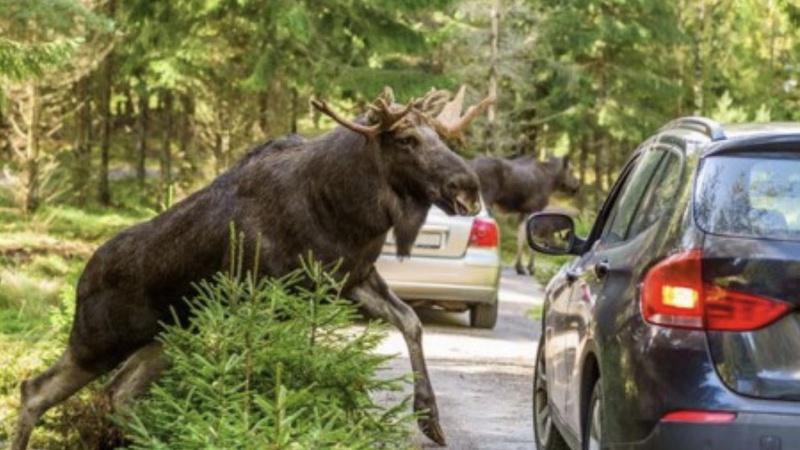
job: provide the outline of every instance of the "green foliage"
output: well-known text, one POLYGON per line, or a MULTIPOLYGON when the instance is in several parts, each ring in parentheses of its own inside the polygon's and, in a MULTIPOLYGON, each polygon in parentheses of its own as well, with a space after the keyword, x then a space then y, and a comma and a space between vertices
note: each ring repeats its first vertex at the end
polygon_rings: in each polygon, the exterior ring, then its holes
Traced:
POLYGON ((61 64, 70 58, 80 43, 81 39, 75 38, 59 42, 51 42, 38 45, 22 43, 0 38, 0 73, 10 79, 18 81, 33 77, 41 77, 48 66, 55 66, 61 64))
POLYGON ((65 63, 74 55, 77 49, 85 40, 85 36, 79 35, 83 30, 94 29, 110 29, 110 22, 95 14, 81 2, 74 0, 30 0, 23 2, 12 0, 0 0, 0 15, 3 19, 3 30, 4 36, 0 38, 0 75, 14 81, 19 81, 43 76, 48 69, 65 63))
POLYGON ((357 315, 357 308, 339 297, 342 284, 316 263, 306 262, 302 270, 281 279, 255 279, 250 273, 242 278, 224 273, 198 286, 198 296, 191 301, 192 322, 190 328, 170 327, 162 338, 171 366, 149 395, 119 420, 137 449, 200 448, 294 449, 317 448, 404 448, 412 415, 408 411, 408 397, 400 404, 387 407, 376 403, 371 395, 379 390, 399 390, 401 380, 376 378, 376 373, 389 358, 371 353, 384 335, 384 330, 373 322, 358 330, 352 326, 357 315))

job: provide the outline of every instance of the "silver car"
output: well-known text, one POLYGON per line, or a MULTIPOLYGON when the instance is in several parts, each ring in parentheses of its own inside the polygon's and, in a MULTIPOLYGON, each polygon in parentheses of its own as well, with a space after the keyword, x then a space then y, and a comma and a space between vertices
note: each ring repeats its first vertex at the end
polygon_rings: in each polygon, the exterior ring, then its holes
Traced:
POLYGON ((485 207, 476 217, 449 216, 434 206, 429 212, 426 220, 416 240, 410 257, 402 260, 397 258, 393 232, 389 233, 381 255, 376 263, 377 269, 398 296, 413 307, 434 307, 455 312, 470 311, 470 325, 479 328, 494 328, 497 320, 498 292, 500 273, 499 231, 496 221, 487 214, 485 207))

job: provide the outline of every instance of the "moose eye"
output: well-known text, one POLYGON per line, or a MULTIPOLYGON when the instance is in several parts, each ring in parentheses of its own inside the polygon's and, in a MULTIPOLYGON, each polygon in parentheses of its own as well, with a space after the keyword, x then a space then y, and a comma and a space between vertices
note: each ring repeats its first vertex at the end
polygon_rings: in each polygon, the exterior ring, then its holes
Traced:
POLYGON ((401 137, 397 139, 397 142, 399 146, 408 147, 412 147, 416 146, 417 142, 416 138, 412 136, 404 136, 406 137, 401 137))

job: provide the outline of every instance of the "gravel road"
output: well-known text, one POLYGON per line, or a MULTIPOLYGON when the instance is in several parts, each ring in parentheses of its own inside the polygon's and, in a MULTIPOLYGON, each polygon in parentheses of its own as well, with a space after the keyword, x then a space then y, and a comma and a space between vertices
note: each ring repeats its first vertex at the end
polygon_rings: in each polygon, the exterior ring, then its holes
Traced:
MULTIPOLYGON (((529 450, 534 447, 531 423, 531 385, 534 361, 540 329, 539 323, 527 317, 526 313, 542 302, 542 288, 530 277, 516 275, 511 269, 504 269, 501 280, 500 303, 498 322, 495 330, 477 330, 469 327, 467 313, 458 314, 435 311, 418 311, 424 326, 423 345, 433 387, 436 393, 440 412, 441 424, 446 435, 449 449, 529 450)), ((377 351, 396 355, 387 371, 391 376, 410 372, 406 347, 401 335, 393 330, 377 351)), ((415 429, 413 444, 419 449, 440 448, 415 429)))

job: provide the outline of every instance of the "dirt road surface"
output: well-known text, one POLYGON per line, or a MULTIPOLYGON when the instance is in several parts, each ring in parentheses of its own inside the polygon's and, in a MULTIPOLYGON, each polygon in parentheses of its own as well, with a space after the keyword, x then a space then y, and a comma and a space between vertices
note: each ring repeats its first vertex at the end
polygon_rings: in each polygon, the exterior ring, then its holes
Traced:
MULTIPOLYGON (((433 387, 436 392, 442 426, 447 438, 447 449, 460 450, 528 450, 534 448, 532 428, 531 386, 534 361, 540 330, 539 322, 528 318, 528 311, 542 304, 543 289, 530 277, 516 275, 512 270, 504 269, 501 281, 498 323, 494 330, 480 330, 469 328, 468 313, 457 314, 434 311, 418 311, 424 326, 423 346, 433 387)), ((401 335, 394 329, 377 351, 396 355, 387 371, 387 375, 398 375, 410 372, 406 347, 401 335)), ((421 449, 440 448, 415 429, 412 444, 421 449)))

